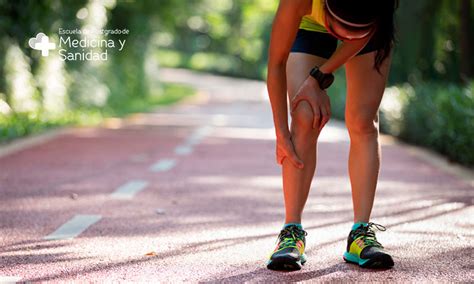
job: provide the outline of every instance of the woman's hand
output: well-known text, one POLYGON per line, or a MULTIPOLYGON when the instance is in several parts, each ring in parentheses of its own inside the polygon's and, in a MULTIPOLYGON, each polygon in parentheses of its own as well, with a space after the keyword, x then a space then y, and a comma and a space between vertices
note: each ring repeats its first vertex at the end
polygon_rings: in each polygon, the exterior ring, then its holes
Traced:
POLYGON ((308 76, 299 89, 297 93, 291 102, 291 113, 293 114, 297 106, 300 102, 304 100, 308 102, 311 106, 314 115, 313 124, 313 129, 315 128, 319 122, 319 131, 321 131, 325 124, 329 121, 331 114, 331 109, 329 96, 327 95, 326 91, 321 89, 317 81, 312 76, 308 76))
POLYGON ((304 165, 300 158, 296 154, 294 145, 290 134, 286 134, 288 135, 277 135, 276 146, 276 154, 277 162, 278 164, 282 164, 284 159, 288 157, 293 165, 297 168, 301 169, 305 166, 304 165))

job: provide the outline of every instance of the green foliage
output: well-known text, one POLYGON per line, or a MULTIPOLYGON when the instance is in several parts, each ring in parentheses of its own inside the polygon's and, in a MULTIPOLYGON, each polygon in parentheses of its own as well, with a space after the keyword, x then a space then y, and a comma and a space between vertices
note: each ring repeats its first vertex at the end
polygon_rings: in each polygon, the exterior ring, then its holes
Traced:
POLYGON ((39 117, 31 115, 30 113, 17 113, 8 116, 0 115, 0 142, 3 142, 11 140, 15 138, 24 136, 39 132, 43 130, 57 125, 66 124, 69 122, 69 118, 70 117, 66 116, 60 121, 44 120, 39 117))
POLYGON ((395 88, 395 92, 391 94, 396 103, 400 106, 398 115, 388 114, 391 111, 381 108, 381 127, 383 131, 396 135, 409 142, 428 147, 447 155, 451 159, 470 166, 474 165, 474 127, 474 82, 467 87, 460 87, 454 84, 432 83, 423 83, 413 86, 406 84, 395 88))
POLYGON ((138 97, 129 97, 125 100, 118 101, 108 104, 104 111, 105 115, 110 116, 124 116, 124 115, 136 112, 145 112, 152 111, 157 105, 169 105, 177 102, 186 97, 193 95, 196 92, 191 88, 187 86, 167 83, 164 83, 162 88, 153 90, 150 95, 144 98, 138 97))
MULTIPOLYGON (((190 3, 183 1, 162 0, 156 1, 102 1, 88 0, 72 1, 50 0, 31 1, 25 0, 12 1, 0 0, 0 47, 2 51, 0 57, 0 141, 9 140, 13 138, 37 132, 49 127, 73 123, 95 123, 105 116, 116 115, 120 116, 135 111, 145 111, 156 105, 171 103, 190 93, 188 89, 160 84, 157 63, 154 56, 150 56, 151 40, 157 31, 165 30, 173 32, 186 25, 187 18, 201 1, 190 3), (56 54, 43 58, 39 52, 31 49, 28 45, 28 39, 41 31, 58 43, 58 29, 80 29, 85 27, 99 29, 129 29, 131 34, 118 36, 110 35, 108 39, 119 40, 126 40, 125 48, 120 51, 116 49, 110 50, 107 62, 69 61, 61 62, 56 54), (56 110, 53 114, 50 109, 56 110)), ((196 66, 202 65, 202 58, 196 57, 196 66)), ((76 35, 71 38, 81 39, 80 35, 76 35)))
POLYGON ((170 67, 178 67, 189 68, 194 70, 203 71, 219 74, 231 75, 240 77, 241 75, 237 67, 241 65, 241 61, 239 57, 219 53, 205 52, 198 52, 191 54, 182 53, 168 49, 161 49, 156 51, 156 56, 160 62, 161 66, 170 67))
MULTIPOLYGON (((461 58, 460 47, 460 23, 460 1, 442 0, 419 0, 417 1, 400 1, 400 6, 397 11, 398 43, 395 48, 390 77, 390 83, 409 82, 413 84, 420 82, 433 80, 449 82, 460 82, 460 60, 469 60, 474 67, 474 57, 461 58)), ((474 33, 466 35, 474 43, 474 33)), ((471 15, 471 30, 474 29, 474 19, 471 15)), ((474 16, 474 5, 471 6, 470 14, 474 16)))
MULTIPOLYGON (((66 2, 57 0, 46 0, 38 1, 20 0, 16 1, 0 0, 0 45, 2 52, 0 52, 0 66, 4 67, 5 51, 11 44, 18 44, 31 61, 31 68, 35 73, 38 63, 39 57, 37 53, 28 47, 28 39, 41 31, 50 35, 52 31, 56 31, 59 27, 66 28, 70 28, 81 25, 76 17, 76 12, 86 4, 87 0, 70 1, 66 2)), ((0 68, 0 92, 5 92, 6 87, 4 79, 5 75, 2 68, 0 68)))
POLYGON ((336 72, 335 76, 335 80, 333 85, 327 91, 330 98, 331 108, 332 117, 342 120, 346 119, 345 118, 345 107, 346 93, 345 74, 344 69, 341 69, 336 72))
POLYGON ((174 103, 194 94, 195 92, 192 88, 182 85, 163 83, 163 88, 155 91, 152 95, 145 98, 127 97, 119 103, 111 104, 103 108, 95 107, 81 107, 65 111, 60 116, 53 118, 49 117, 46 113, 39 113, 35 114, 29 113, 14 113, 10 115, 4 115, 0 114, 0 143, 7 142, 16 138, 41 132, 49 128, 73 124, 86 125, 94 125, 101 122, 108 117, 122 117, 131 113, 152 111, 156 107, 160 105, 166 105, 174 103))
POLYGON ((161 32, 168 36, 158 37, 155 43, 158 49, 158 58, 162 66, 183 67, 242 77, 261 79, 265 78, 266 72, 267 52, 269 41, 271 25, 278 2, 273 0, 260 0, 256 1, 242 0, 225 0, 219 1, 204 0, 196 2, 196 9, 190 14, 185 22, 175 25, 173 33, 164 28, 161 32))

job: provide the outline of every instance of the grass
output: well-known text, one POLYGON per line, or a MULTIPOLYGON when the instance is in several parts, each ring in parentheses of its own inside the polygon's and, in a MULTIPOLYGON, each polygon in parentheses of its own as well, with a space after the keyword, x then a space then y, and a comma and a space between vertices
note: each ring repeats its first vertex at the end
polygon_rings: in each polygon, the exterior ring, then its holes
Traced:
POLYGON ((167 83, 163 83, 163 88, 146 97, 124 97, 119 101, 110 103, 106 106, 102 108, 83 108, 79 107, 54 116, 46 113, 15 113, 7 115, 0 114, 0 143, 6 143, 18 138, 42 132, 55 127, 71 125, 86 125, 90 126, 99 124, 105 119, 111 117, 124 117, 131 113, 144 112, 149 112, 158 106, 174 104, 184 98, 195 94, 195 90, 187 86, 167 83))

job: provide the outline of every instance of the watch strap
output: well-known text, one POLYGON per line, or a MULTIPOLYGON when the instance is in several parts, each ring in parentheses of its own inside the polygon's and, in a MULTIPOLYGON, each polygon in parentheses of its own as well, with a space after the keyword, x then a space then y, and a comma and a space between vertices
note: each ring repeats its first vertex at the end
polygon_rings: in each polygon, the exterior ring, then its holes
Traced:
POLYGON ((317 80, 319 85, 321 89, 326 89, 333 83, 334 79, 334 75, 331 73, 325 73, 321 72, 317 66, 310 71, 310 75, 317 80))

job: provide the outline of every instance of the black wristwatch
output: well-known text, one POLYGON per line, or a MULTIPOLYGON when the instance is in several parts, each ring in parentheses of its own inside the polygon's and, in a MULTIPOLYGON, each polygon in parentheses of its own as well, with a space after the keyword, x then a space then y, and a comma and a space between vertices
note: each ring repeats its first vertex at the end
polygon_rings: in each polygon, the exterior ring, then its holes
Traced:
POLYGON ((321 72, 317 66, 310 71, 310 75, 317 80, 321 89, 326 89, 333 83, 334 79, 334 75, 331 73, 325 73, 321 72))

